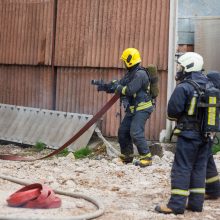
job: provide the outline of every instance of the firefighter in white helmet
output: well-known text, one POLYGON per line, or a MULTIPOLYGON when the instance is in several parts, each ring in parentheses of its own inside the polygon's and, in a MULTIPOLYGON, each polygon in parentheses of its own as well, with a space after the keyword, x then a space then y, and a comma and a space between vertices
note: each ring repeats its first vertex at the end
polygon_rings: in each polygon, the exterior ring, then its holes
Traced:
POLYGON ((171 173, 171 196, 168 203, 165 205, 159 205, 154 209, 160 213, 171 214, 171 213, 178 214, 183 214, 186 208, 192 211, 201 212, 203 208, 205 189, 206 172, 208 156, 210 147, 210 137, 205 135, 201 126, 203 123, 203 110, 197 106, 199 101, 200 93, 196 88, 204 90, 209 86, 212 87, 207 77, 202 73, 203 65, 203 57, 197 53, 193 52, 188 52, 178 58, 177 63, 177 69, 176 80, 180 81, 173 92, 168 103, 167 115, 170 120, 178 122, 174 133, 178 136, 176 147, 176 151, 171 173))

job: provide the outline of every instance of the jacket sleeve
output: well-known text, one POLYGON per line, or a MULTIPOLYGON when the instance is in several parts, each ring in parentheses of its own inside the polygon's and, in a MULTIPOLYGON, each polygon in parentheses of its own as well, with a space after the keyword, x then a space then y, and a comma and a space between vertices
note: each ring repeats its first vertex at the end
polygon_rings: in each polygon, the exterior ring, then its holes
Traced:
POLYGON ((168 103, 167 113, 168 119, 173 120, 171 121, 175 121, 177 120, 181 117, 185 110, 187 102, 187 93, 184 87, 182 86, 177 86, 172 94, 168 103))
POLYGON ((128 96, 132 96, 144 86, 146 86, 146 89, 149 82, 149 80, 147 74, 143 71, 137 71, 134 77, 130 82, 123 86, 124 85, 119 84, 116 90, 117 93, 128 96))

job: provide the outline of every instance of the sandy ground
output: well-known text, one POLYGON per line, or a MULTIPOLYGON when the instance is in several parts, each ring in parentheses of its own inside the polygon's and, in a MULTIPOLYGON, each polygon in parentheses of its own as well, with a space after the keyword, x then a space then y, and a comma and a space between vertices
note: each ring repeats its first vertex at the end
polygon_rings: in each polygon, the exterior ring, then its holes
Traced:
MULTIPOLYGON (((117 158, 111 160, 104 154, 94 156, 93 158, 87 158, 79 160, 74 159, 71 154, 66 157, 54 157, 50 159, 31 162, 17 162, 0 160, 0 174, 18 178, 33 183, 38 182, 42 182, 54 189, 85 194, 96 198, 104 204, 105 208, 105 213, 97 220, 137 220, 156 219, 160 220, 175 219, 185 219, 189 220, 200 219, 220 219, 220 211, 219 200, 213 201, 205 201, 203 213, 195 213, 186 211, 184 215, 168 215, 158 214, 153 210, 157 204, 164 203, 168 200, 170 192, 170 173, 173 156, 171 152, 165 151, 163 158, 156 156, 153 157, 153 165, 146 168, 141 168, 131 165, 124 165, 119 162, 117 158)), ((96 208, 85 200, 72 198, 63 196, 59 196, 62 200, 62 204, 61 208, 44 210, 40 209, 29 209, 8 207, 6 200, 9 195, 22 187, 22 186, 2 179, 0 179, 0 216, 17 216, 21 218, 34 217, 48 216, 48 219, 53 219, 53 216, 60 216, 60 220, 64 217, 73 216, 83 213, 87 213, 95 210, 96 208)), ((38 158, 42 153, 33 152, 29 149, 11 145, 0 145, 0 153, 34 154, 38 158)), ((216 155, 217 168, 220 169, 220 155, 216 155)))

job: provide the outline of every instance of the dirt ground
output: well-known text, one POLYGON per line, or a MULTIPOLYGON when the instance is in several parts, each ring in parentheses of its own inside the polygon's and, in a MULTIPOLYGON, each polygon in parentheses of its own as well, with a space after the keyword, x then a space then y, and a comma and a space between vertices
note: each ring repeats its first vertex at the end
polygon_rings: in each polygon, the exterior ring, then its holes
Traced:
MULTIPOLYGON (((103 203, 105 210, 105 214, 97 218, 99 220, 138 220, 155 219, 160 220, 177 219, 198 220, 207 219, 220 219, 220 211, 219 200, 213 201, 205 201, 203 213, 195 213, 186 211, 184 215, 168 215, 158 214, 153 210, 157 204, 164 203, 168 200, 170 192, 170 173, 173 155, 170 151, 165 151, 163 157, 153 156, 153 165, 146 168, 141 168, 131 165, 123 165, 117 158, 111 159, 107 157, 104 153, 96 154, 91 158, 77 160, 70 154, 66 157, 54 157, 50 159, 30 162, 17 162, 0 160, 0 175, 5 175, 27 181, 31 183, 42 182, 54 189, 84 194, 96 198, 103 203)), ((62 206, 57 209, 29 209, 8 207, 6 200, 9 195, 13 193, 22 186, 8 181, 0 179, 0 216, 10 217, 15 216, 22 218, 47 217, 52 220, 54 216, 60 216, 60 220, 64 217, 73 216, 83 213, 87 213, 95 210, 96 208, 85 200, 72 198, 58 195, 62 200, 62 206)), ((22 148, 17 146, 11 145, 0 145, 0 154, 14 153, 28 155, 32 154, 37 157, 43 154, 48 154, 49 150, 45 150, 39 153, 35 152, 30 148, 22 148)), ((220 155, 215 156, 218 168, 220 170, 220 155)))

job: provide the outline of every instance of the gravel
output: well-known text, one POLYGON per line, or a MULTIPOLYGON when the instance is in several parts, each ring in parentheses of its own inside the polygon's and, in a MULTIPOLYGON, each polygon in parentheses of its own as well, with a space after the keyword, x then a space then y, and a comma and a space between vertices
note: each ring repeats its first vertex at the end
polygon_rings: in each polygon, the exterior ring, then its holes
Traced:
MULTIPOLYGON (((138 220, 155 219, 159 220, 178 219, 185 219, 189 220, 200 219, 220 219, 220 213, 219 200, 213 201, 205 201, 203 213, 197 213, 186 211, 184 215, 169 215, 159 214, 154 211, 155 205, 168 202, 170 191, 170 172, 174 154, 169 151, 165 151, 162 158, 156 155, 153 158, 153 165, 149 167, 145 168, 136 167, 131 164, 127 165, 123 165, 117 158, 111 159, 104 155, 95 156, 95 158, 75 159, 72 153, 66 157, 55 157, 48 159, 29 162, 20 162, 0 160, 0 174, 18 178, 33 183, 44 183, 54 189, 85 194, 96 198, 104 204, 105 208, 105 213, 97 220, 138 220)), ((44 210, 40 209, 29 209, 8 207, 6 200, 9 195, 22 187, 22 186, 2 179, 0 179, 0 214, 7 217, 13 214, 19 216, 20 218, 25 217, 44 216, 53 219, 53 216, 59 216, 63 217, 72 216, 93 211, 96 209, 93 205, 84 200, 72 198, 58 195, 62 200, 62 204, 61 208, 44 210)), ((12 145, 0 145, 0 153, 14 153, 26 155, 33 154, 37 157, 49 152, 34 152, 28 148, 23 148, 12 145)), ((217 163, 218 169, 220 169, 220 155, 216 155, 215 159, 217 163)))

